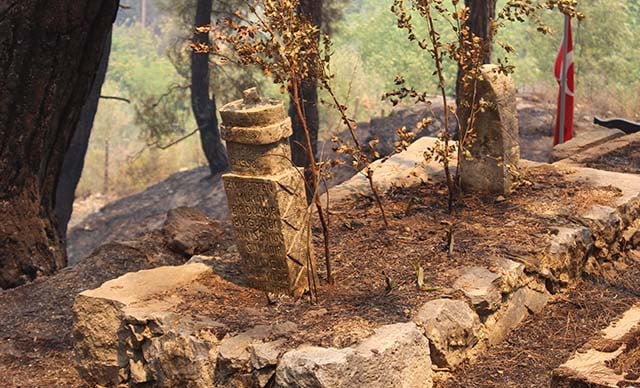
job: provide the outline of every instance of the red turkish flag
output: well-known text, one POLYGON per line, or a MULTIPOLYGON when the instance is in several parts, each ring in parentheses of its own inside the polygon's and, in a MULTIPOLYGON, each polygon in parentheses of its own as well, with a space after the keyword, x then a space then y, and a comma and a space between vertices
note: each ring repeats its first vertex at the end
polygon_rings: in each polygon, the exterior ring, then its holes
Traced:
MULTIPOLYGON (((568 39, 566 75, 564 130, 564 136, 563 143, 573 138, 574 100, 574 55, 572 39, 572 31, 571 22, 569 19, 568 24, 568 33, 566 37, 568 39)), ((559 84, 560 88, 558 99, 558 104, 555 127, 554 134, 554 145, 559 144, 560 132, 560 117, 562 89, 561 80, 564 40, 561 46, 555 63, 554 72, 555 77, 559 84)))

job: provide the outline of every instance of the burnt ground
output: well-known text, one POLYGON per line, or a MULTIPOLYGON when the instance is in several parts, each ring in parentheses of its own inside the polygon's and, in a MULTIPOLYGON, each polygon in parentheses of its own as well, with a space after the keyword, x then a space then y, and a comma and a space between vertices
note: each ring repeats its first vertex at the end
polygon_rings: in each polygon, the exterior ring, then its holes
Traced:
MULTIPOLYGON (((377 208, 371 198, 363 197, 341 203, 332 209, 332 250, 337 285, 329 286, 322 280, 318 289, 318 302, 312 306, 307 300, 294 301, 286 297, 269 304, 264 294, 215 278, 209 279, 207 285, 216 297, 204 297, 195 290, 178 309, 182 311, 210 311, 225 327, 219 336, 244 330, 255 324, 294 320, 306 334, 291 339, 329 346, 348 346, 369 335, 375 327, 387 323, 407 320, 417 306, 430 299, 455 295, 450 288, 459 268, 474 265, 490 265, 490 257, 510 253, 526 254, 538 250, 559 225, 569 221, 540 215, 542 209, 574 207, 575 211, 597 204, 609 204, 619 193, 609 188, 591 189, 566 180, 547 166, 531 169, 513 195, 506 200, 497 202, 495 198, 463 198, 452 216, 445 212, 446 190, 443 185, 426 184, 408 189, 393 189, 384 196, 384 204, 390 219, 390 228, 384 228, 377 208), (417 262, 425 269, 427 290, 417 289, 414 266, 417 262), (446 235, 453 225, 454 240, 453 254, 449 255, 446 235)), ((76 266, 29 285, 0 293, 0 305, 4 308, 0 328, 0 374, 10 387, 83 386, 74 368, 71 331, 72 319, 71 308, 75 295, 82 290, 97 287, 103 282, 127 272, 160 265, 181 263, 185 259, 168 251, 164 235, 156 233, 134 242, 110 244, 76 266)), ((578 293, 585 298, 583 304, 562 295, 540 316, 535 317, 534 329, 539 330, 538 340, 514 345, 527 352, 526 346, 538 345, 550 348, 559 341, 554 312, 566 318, 566 312, 554 310, 566 299, 568 305, 583 309, 570 312, 590 330, 606 322, 624 308, 612 302, 622 297, 605 287, 598 293, 585 286, 591 294, 578 293)), ((234 276, 233 261, 237 254, 228 246, 229 234, 218 246, 207 253, 228 258, 232 270, 220 273, 231 280, 234 276)), ((568 329, 564 336, 573 335, 575 343, 585 341, 590 332, 568 329)), ((321 269, 321 240, 315 238, 314 245, 321 269)), ((630 305, 633 299, 627 298, 622 301, 630 305)))
MULTIPOLYGON (((197 207, 213 218, 220 220, 226 218, 228 212, 223 188, 219 174, 211 178, 206 167, 201 167, 196 169, 180 172, 140 193, 114 201, 108 204, 91 214, 80 215, 75 213, 95 208, 91 203, 84 202, 81 206, 74 206, 74 220, 82 219, 69 231, 67 248, 70 264, 73 265, 88 256, 95 249, 106 242, 133 238, 160 227, 168 210, 181 206, 197 207)), ((542 162, 550 162, 552 145, 552 125, 555 105, 544 101, 536 95, 527 94, 518 96, 518 109, 520 128, 521 158, 542 162)), ((399 107, 386 117, 372 118, 369 122, 358 123, 357 135, 364 142, 375 136, 381 140, 377 150, 383 155, 392 151, 395 128, 406 126, 410 131, 426 115, 440 117, 442 110, 437 98, 431 106, 417 105, 399 107)), ((329 186, 339 183, 353 176, 355 172, 348 162, 346 166, 335 166, 329 186)), ((319 145, 323 158, 335 158, 336 154, 331 151, 332 142, 324 142, 319 145)), ((576 131, 579 132, 593 126, 588 121, 576 120, 576 131)), ((416 135, 421 136, 434 136, 438 126, 431 126, 416 135)), ((338 136, 344 139, 348 137, 345 132, 338 136)))
POLYGON ((539 314, 531 316, 503 342, 491 348, 472 363, 467 363, 458 368, 448 381, 439 381, 435 386, 439 388, 478 387, 518 387, 525 388, 549 386, 553 370, 569 359, 572 353, 578 349, 610 324, 614 319, 640 300, 639 295, 640 274, 635 271, 627 276, 627 282, 635 284, 635 288, 621 287, 601 282, 596 279, 584 279, 575 284, 565 293, 556 296, 539 314))
MULTIPOLYGON (((208 311, 206 316, 226 325, 216 334, 222 338, 230 332, 237 333, 255 325, 291 320, 298 324, 301 334, 294 336, 291 341, 338 347, 348 346, 371 334, 373 328, 385 324, 408 320, 422 304, 429 300, 444 297, 461 297, 451 287, 463 268, 474 266, 492 267, 495 257, 535 256, 547 245, 547 241, 555 232, 554 228, 571 222, 568 218, 542 215, 564 208, 564 214, 575 214, 596 204, 609 204, 620 194, 611 188, 591 188, 568 181, 549 167, 543 166, 529 170, 522 184, 507 200, 498 202, 493 198, 464 198, 457 204, 455 213, 450 215, 445 211, 447 194, 444 184, 427 184, 407 189, 395 188, 384 195, 384 205, 390 221, 389 229, 384 227, 377 206, 370 197, 346 201, 332 208, 331 248, 336 285, 331 286, 322 282, 318 289, 318 302, 310 307, 308 301, 283 298, 271 306, 263 294, 213 278, 203 281, 212 294, 195 292, 187 297, 177 312, 208 311), (415 265, 424 268, 426 291, 418 290, 415 265), (448 234, 453 231, 453 253, 449 255, 448 234)), ((321 279, 324 275, 321 239, 316 238, 314 244, 321 279)), ((217 270, 219 274, 232 280, 238 275, 237 271, 217 270)), ((238 256, 226 255, 231 261, 238 256)), ((226 267, 238 268, 233 262, 226 267)), ((320 237, 320 229, 313 234, 320 237)))

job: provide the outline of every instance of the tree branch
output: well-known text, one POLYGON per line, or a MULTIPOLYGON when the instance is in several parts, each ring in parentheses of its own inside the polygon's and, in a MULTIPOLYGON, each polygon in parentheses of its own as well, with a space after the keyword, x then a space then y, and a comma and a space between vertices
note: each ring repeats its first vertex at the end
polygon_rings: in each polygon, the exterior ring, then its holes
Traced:
POLYGON ((196 134, 200 129, 200 127, 198 127, 193 130, 187 134, 181 137, 174 140, 167 144, 160 144, 160 140, 151 143, 147 143, 138 151, 134 154, 127 157, 128 164, 138 159, 146 149, 155 148, 165 150, 183 141, 196 134))
POLYGON ((125 102, 129 104, 132 102, 128 99, 123 97, 113 96, 108 96, 100 95, 99 98, 102 99, 115 100, 125 102))
POLYGON ((176 90, 183 90, 187 89, 191 87, 191 84, 187 85, 173 84, 175 85, 170 86, 169 88, 165 93, 158 97, 158 99, 152 104, 151 108, 154 109, 160 104, 163 99, 169 96, 176 90))
POLYGON ((165 150, 177 144, 182 141, 183 141, 197 133, 200 129, 201 128, 196 128, 189 133, 167 144, 163 145, 158 142, 156 142, 149 145, 151 146, 155 146, 155 147, 160 149, 165 150))

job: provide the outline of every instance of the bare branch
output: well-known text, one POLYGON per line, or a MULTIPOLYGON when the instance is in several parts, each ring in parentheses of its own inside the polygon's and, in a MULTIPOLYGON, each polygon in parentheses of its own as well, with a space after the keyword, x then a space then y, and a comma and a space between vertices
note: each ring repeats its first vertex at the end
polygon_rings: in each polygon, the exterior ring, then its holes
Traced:
POLYGON ((128 99, 123 97, 115 96, 110 96, 100 95, 99 97, 100 99, 115 100, 125 102, 129 104, 132 102, 128 99))
POLYGON ((187 139, 197 133, 200 129, 201 128, 196 128, 187 134, 179 138, 174 140, 167 144, 163 145, 159 144, 159 141, 151 144, 150 145, 160 149, 165 150, 187 139))
POLYGON ((167 144, 162 145, 159 140, 154 142, 145 144, 140 150, 136 152, 132 155, 127 157, 127 162, 131 163, 137 160, 142 154, 146 150, 152 148, 157 148, 163 150, 165 150, 187 139, 197 133, 201 129, 198 127, 187 134, 179 138, 174 140, 167 144))
POLYGON ((191 87, 191 84, 187 85, 173 84, 175 85, 170 86, 168 90, 163 94, 159 96, 157 100, 151 106, 152 109, 156 108, 161 102, 163 99, 169 96, 176 90, 183 90, 187 89, 191 87))

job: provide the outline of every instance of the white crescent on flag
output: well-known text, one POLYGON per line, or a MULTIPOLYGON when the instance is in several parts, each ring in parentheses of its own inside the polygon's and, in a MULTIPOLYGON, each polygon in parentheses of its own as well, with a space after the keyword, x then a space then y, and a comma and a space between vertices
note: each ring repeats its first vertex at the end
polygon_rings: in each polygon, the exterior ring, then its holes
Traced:
MULTIPOLYGON (((572 29, 569 21, 568 37, 567 58, 566 75, 565 80, 566 78, 565 90, 567 95, 572 96, 574 95, 574 55, 572 37, 572 29)), ((563 47, 565 42, 563 40, 563 43, 559 50, 557 58, 555 63, 554 70, 554 74, 556 79, 560 84, 561 78, 563 55, 563 47)))
POLYGON ((554 145, 568 141, 573 137, 574 94, 574 54, 572 36, 571 20, 567 17, 566 20, 566 33, 557 57, 554 68, 554 75, 559 84, 560 88, 558 100, 558 108, 554 133, 554 145), (566 66, 563 65, 563 53, 566 49, 566 66), (567 70, 563 76, 562 72, 563 67, 567 70), (566 80, 562 86, 562 79, 566 80))

